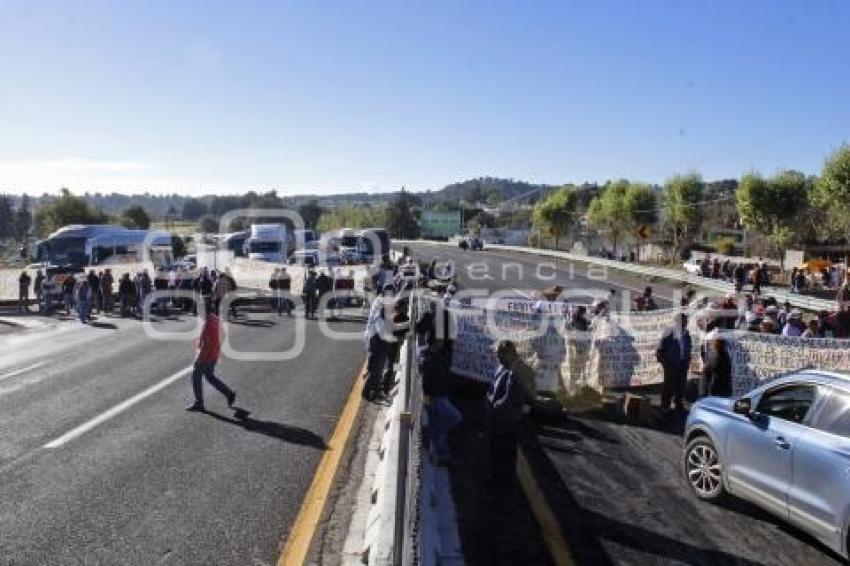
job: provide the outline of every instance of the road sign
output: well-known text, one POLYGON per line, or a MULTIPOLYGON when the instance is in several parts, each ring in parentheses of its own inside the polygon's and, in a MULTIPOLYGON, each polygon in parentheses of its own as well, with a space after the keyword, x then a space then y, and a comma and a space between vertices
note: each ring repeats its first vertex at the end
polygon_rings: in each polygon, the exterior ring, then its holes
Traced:
POLYGON ((639 238, 644 239, 648 239, 650 236, 650 228, 649 226, 644 224, 645 225, 640 225, 637 229, 637 234, 639 238))

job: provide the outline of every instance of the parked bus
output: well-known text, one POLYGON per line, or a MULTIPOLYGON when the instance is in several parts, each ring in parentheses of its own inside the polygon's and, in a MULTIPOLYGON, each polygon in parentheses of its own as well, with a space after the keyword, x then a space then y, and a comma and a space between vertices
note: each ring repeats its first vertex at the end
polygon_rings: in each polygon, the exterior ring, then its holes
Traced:
POLYGON ((79 269, 90 266, 141 262, 149 259, 157 267, 167 267, 173 263, 173 253, 171 235, 167 232, 151 230, 137 230, 115 225, 70 225, 59 229, 44 240, 38 241, 35 246, 35 261, 40 264, 75 268, 79 269))

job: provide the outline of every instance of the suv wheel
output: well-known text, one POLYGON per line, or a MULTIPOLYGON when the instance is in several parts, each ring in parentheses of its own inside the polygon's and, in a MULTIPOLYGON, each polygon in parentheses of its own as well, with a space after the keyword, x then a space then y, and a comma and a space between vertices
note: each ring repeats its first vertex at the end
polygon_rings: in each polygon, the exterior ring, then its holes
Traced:
POLYGON ((685 478, 688 484, 698 497, 702 499, 716 501, 723 497, 725 493, 723 485, 721 464, 717 450, 709 438, 701 435, 689 442, 686 448, 684 458, 684 468, 685 478))

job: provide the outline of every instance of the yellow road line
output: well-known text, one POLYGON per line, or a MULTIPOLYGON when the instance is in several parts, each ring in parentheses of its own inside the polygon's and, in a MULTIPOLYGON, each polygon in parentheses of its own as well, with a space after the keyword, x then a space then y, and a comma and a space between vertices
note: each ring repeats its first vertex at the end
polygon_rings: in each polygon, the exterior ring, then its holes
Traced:
POLYGON ((555 564, 559 566, 573 566, 575 562, 568 545, 563 536, 560 525, 553 511, 547 502, 543 493, 537 484, 523 450, 518 447, 517 470, 517 476, 532 509, 534 515, 542 530, 543 535, 555 564))
POLYGON ((299 566, 305 563, 316 528, 320 520, 343 453, 346 446, 361 403, 361 378, 366 368, 365 364, 358 374, 341 415, 318 466, 316 473, 290 533, 283 551, 277 562, 277 566, 299 566))

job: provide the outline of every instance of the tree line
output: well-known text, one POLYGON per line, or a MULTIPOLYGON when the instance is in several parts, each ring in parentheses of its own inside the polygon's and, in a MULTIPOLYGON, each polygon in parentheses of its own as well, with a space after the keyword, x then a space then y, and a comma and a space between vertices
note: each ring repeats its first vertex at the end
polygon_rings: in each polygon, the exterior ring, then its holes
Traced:
POLYGON ((611 181, 598 188, 566 185, 554 191, 535 206, 531 219, 537 240, 551 239, 556 247, 565 239, 573 240, 584 230, 595 233, 608 242, 615 251, 625 244, 639 243, 646 234, 638 234, 643 225, 660 231, 659 239, 670 244, 674 257, 680 257, 702 229, 738 227, 745 228, 768 242, 768 251, 781 255, 785 249, 814 242, 848 242, 850 230, 850 147, 846 144, 827 157, 819 176, 807 176, 798 171, 785 170, 768 177, 754 171, 743 175, 740 180, 729 180, 718 183, 706 183, 698 173, 673 175, 661 187, 624 180, 611 181))

